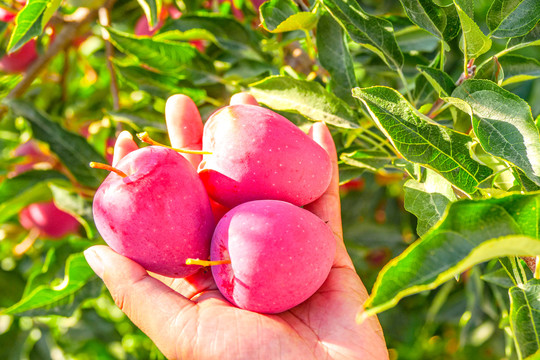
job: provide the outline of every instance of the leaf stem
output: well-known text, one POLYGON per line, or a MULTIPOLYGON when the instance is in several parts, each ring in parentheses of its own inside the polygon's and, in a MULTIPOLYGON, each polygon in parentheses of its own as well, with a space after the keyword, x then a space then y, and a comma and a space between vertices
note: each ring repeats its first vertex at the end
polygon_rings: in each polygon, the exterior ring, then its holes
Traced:
POLYGON ((409 89, 407 81, 401 69, 397 67, 397 71, 401 81, 405 89, 409 101, 414 107, 414 103, 412 95, 409 89))
POLYGON ((523 282, 520 274, 518 270, 518 266, 516 261, 516 257, 514 256, 510 257, 509 256, 510 263, 511 261, 512 267, 513 275, 517 282, 518 286, 521 285, 523 285, 523 282))

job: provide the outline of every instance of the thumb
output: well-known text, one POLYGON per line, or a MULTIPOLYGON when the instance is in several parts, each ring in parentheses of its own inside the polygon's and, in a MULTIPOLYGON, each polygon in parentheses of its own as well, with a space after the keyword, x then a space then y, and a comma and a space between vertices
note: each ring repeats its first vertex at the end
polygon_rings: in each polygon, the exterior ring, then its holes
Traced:
POLYGON ((135 262, 115 252, 107 246, 99 245, 87 249, 84 253, 87 262, 97 275, 102 278, 106 286, 110 292, 117 306, 129 317, 134 324, 150 337, 167 358, 174 357, 175 351, 174 346, 179 330, 183 328, 186 323, 192 321, 197 313, 195 303, 177 293, 158 280, 151 277, 144 268, 135 262))

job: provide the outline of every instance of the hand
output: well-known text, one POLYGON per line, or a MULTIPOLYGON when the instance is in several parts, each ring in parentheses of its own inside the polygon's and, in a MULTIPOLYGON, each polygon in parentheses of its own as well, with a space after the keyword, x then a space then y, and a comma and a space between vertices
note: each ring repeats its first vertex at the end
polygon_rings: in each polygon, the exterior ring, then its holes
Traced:
MULTIPOLYGON (((368 294, 356 272, 343 242, 338 184, 338 171, 336 151, 330 132, 323 123, 315 123, 309 135, 328 152, 333 160, 333 177, 330 185, 323 197, 304 207, 328 223, 335 235, 337 250, 333 266, 327 279, 320 289, 305 302, 288 311, 273 315, 260 314, 240 309, 232 305, 221 296, 208 269, 202 269, 192 276, 182 279, 169 278, 149 273, 138 264, 116 253, 107 246, 93 246, 85 252, 87 260, 98 276, 102 278, 119 308, 144 332, 150 337, 168 359, 321 359, 388 359, 383 333, 376 317, 372 317, 361 324, 355 323, 356 316, 368 294)), ((175 95, 168 99, 165 114, 171 145, 178 148, 201 149, 203 125, 195 104, 187 96, 175 95)), ((137 147, 129 132, 121 132, 115 145, 114 164, 137 147)), ((257 104, 256 100, 248 94, 242 93, 232 97, 231 104, 257 104)), ((183 155, 196 167, 201 160, 201 155, 183 155)))

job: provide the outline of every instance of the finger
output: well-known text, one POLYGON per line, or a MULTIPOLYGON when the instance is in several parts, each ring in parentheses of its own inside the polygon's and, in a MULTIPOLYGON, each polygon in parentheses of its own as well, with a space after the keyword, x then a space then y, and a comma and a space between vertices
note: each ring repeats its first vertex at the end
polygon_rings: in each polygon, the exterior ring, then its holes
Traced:
POLYGON ((184 278, 172 278, 153 273, 150 273, 151 276, 159 280, 172 289, 188 299, 191 299, 201 293, 210 290, 216 290, 217 286, 213 278, 210 268, 202 268, 194 274, 184 278))
POLYGON ((316 215, 328 224, 335 235, 337 244, 334 262, 334 266, 355 269, 344 244, 341 217, 341 209, 339 193, 339 174, 337 160, 337 154, 332 137, 328 129, 324 123, 315 123, 310 130, 310 136, 322 147, 326 150, 330 157, 332 168, 332 177, 328 188, 320 198, 304 207, 316 215))
POLYGON ((116 141, 114 146, 113 157, 113 161, 112 165, 114 166, 125 156, 129 153, 133 151, 138 149, 137 145, 133 140, 132 135, 127 131, 122 131, 119 135, 116 141))
POLYGON ((310 130, 310 136, 322 147, 326 150, 330 157, 332 169, 332 177, 329 186, 325 192, 320 198, 304 207, 319 217, 328 223, 334 233, 341 239, 343 238, 339 190, 339 177, 336 148, 331 135, 328 129, 324 123, 319 122, 314 124, 310 130))
MULTIPOLYGON (((188 96, 182 95, 173 95, 167 99, 165 110, 165 115, 171 146, 177 148, 181 148, 193 150, 202 150, 202 144, 203 124, 196 105, 188 96)), ((202 155, 186 154, 182 154, 186 159, 192 163, 195 168, 197 168, 202 159, 202 155)))
POLYGON ((182 329, 182 324, 178 324, 179 318, 184 322, 192 321, 197 314, 195 303, 178 294, 158 280, 151 277, 142 266, 131 260, 118 254, 108 247, 103 245, 98 245, 87 249, 84 253, 88 263, 98 276, 102 278, 118 307, 130 318, 132 322, 151 338, 165 355, 175 353, 171 346, 175 342, 178 334, 170 331, 182 329))
POLYGON ((259 104, 255 98, 250 94, 246 92, 242 92, 236 94, 231 97, 230 101, 230 105, 238 105, 242 104, 251 105, 259 105, 259 104))

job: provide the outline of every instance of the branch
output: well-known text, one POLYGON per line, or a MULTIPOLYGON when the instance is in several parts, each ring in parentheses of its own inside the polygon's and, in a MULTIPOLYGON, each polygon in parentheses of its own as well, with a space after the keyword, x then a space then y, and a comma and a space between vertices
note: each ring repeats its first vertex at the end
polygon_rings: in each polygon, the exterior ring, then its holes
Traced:
POLYGON ((120 108, 119 101, 119 97, 118 82, 114 68, 111 60, 114 56, 114 48, 110 40, 110 34, 104 29, 110 26, 110 17, 109 10, 106 6, 99 9, 99 21, 103 28, 102 31, 102 36, 105 42, 106 60, 106 64, 110 75, 111 81, 110 87, 113 100, 113 108, 116 112, 120 108))

